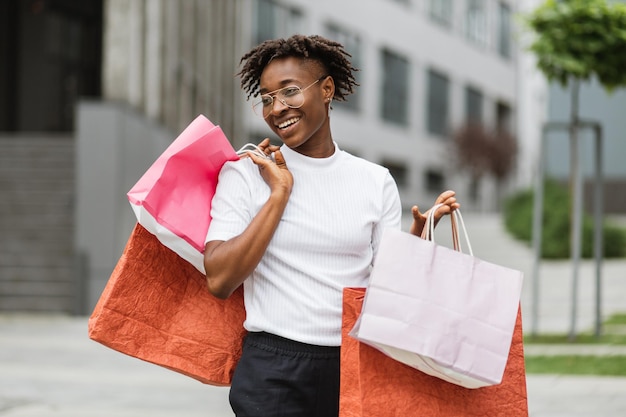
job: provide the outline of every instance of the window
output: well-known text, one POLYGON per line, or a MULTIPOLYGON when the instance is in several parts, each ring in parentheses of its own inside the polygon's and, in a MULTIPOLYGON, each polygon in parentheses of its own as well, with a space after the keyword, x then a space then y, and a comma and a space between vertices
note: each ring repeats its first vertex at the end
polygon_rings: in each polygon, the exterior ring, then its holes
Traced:
POLYGON ((387 50, 382 50, 382 75, 383 79, 382 83, 381 102, 381 117, 385 120, 404 125, 408 124, 408 97, 409 87, 408 82, 409 68, 409 64, 407 59, 397 54, 387 50))
POLYGON ((499 5, 499 16, 498 39, 498 52, 502 57, 507 59, 511 57, 511 11, 508 5, 501 3, 499 5))
POLYGON ((498 131, 512 133, 512 121, 511 119, 512 115, 512 111, 510 106, 506 103, 500 101, 496 105, 496 127, 498 131))
POLYGON ((452 0, 430 0, 430 16, 432 20, 447 27, 450 27, 452 22, 452 0))
MULTIPOLYGON (((352 55, 350 59, 354 67, 360 69, 362 60, 361 55, 361 43, 360 39, 357 35, 339 27, 339 26, 332 24, 328 24, 326 27, 326 32, 329 38, 338 42, 345 46, 346 51, 352 55)), ((334 101, 333 106, 337 105, 337 108, 345 108, 356 112, 360 107, 360 98, 358 86, 351 95, 347 97, 347 101, 334 101)), ((357 83, 360 83, 360 76, 361 72, 358 71, 354 73, 357 83)))
POLYGON ((466 25, 466 36, 472 41, 482 45, 487 45, 487 25, 485 1, 483 0, 467 0, 466 25))
POLYGON ((270 0, 257 0, 256 29, 255 34, 254 43, 258 44, 266 40, 273 39, 280 37, 287 37, 301 31, 302 23, 302 14, 298 10, 280 5, 270 0))
POLYGON ((394 179, 398 187, 406 187, 408 184, 408 170, 405 164, 401 162, 395 161, 385 160, 380 164, 387 168, 394 179))
POLYGON ((467 123, 482 124, 483 120, 483 98, 482 93, 478 90, 472 87, 467 87, 465 95, 466 119, 467 123))
POLYGON ((429 133, 442 136, 447 135, 448 124, 449 102, 449 80, 445 75, 433 70, 429 70, 428 77, 427 113, 427 128, 429 133))
POLYGON ((445 190, 444 184, 445 180, 443 174, 437 170, 429 169, 424 173, 425 189, 429 192, 438 194, 445 190))

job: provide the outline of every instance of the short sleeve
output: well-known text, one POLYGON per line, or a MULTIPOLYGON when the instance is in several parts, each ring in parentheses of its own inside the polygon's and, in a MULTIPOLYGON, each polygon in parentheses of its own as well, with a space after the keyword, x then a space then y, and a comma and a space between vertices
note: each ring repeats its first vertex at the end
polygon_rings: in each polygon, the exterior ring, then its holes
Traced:
POLYGON ((210 241, 219 240, 226 241, 242 233, 251 221, 252 217, 250 210, 250 185, 249 176, 245 165, 250 162, 246 160, 227 162, 223 167, 219 174, 217 187, 211 206, 211 220, 205 241, 205 243, 210 241))
POLYGON ((387 171, 384 179, 382 193, 382 211, 380 221, 375 225, 372 238, 373 256, 375 260, 383 230, 386 228, 391 228, 399 230, 401 227, 401 222, 402 210, 400 198, 397 186, 391 174, 387 171))

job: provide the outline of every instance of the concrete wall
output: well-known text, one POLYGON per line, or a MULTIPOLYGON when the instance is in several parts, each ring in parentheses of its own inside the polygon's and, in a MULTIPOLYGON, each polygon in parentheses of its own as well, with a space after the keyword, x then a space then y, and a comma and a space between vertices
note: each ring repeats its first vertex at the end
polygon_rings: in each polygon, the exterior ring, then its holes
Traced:
MULTIPOLYGON (((626 89, 617 90, 609 95, 595 80, 581 85, 579 96, 580 108, 579 115, 581 119, 598 122, 602 125, 605 143, 603 155, 606 164, 604 174, 608 177, 626 178, 626 165, 623 160, 626 153, 626 89)), ((551 173, 556 176, 566 176, 569 171, 569 161, 568 136, 567 132, 553 134, 548 151, 549 168, 551 173)), ((571 88, 564 88, 554 83, 550 88, 550 97, 549 114, 550 120, 568 122, 570 118, 571 100, 571 88)), ((593 136, 588 132, 581 132, 581 138, 582 162, 587 176, 593 172, 593 136)))
POLYGON ((82 280, 85 285, 84 314, 92 311, 122 251, 136 221, 125 195, 175 137, 169 132, 133 110, 128 105, 110 102, 81 102, 77 109, 76 152, 76 218, 75 251, 83 260, 82 280))
POLYGON ((149 118, 175 131, 180 131, 201 112, 212 120, 217 120, 228 137, 240 136, 238 129, 241 125, 238 121, 239 90, 234 76, 239 58, 244 51, 240 45, 242 0, 195 0, 179 1, 157 0, 106 0, 105 15, 103 63, 103 97, 107 100, 124 101, 149 118))
MULTIPOLYGON (((626 214, 626 198, 623 193, 626 188, 626 165, 623 160, 626 155, 626 89, 617 90, 609 94, 595 80, 581 85, 579 96, 579 118, 600 123, 603 134, 603 147, 602 156, 604 168, 603 173, 605 181, 605 207, 608 213, 626 214)), ((553 132, 548 136, 547 159, 547 175, 564 181, 568 179, 570 167, 570 148, 568 132, 553 132)), ((571 88, 566 88, 553 84, 550 88, 549 121, 570 122, 571 96, 571 88)), ((579 133, 579 146, 580 164, 584 177, 584 182, 588 184, 593 182, 595 169, 594 133, 590 130, 584 130, 579 133)), ((586 205, 591 206, 590 201, 593 197, 590 184, 585 194, 586 205)))

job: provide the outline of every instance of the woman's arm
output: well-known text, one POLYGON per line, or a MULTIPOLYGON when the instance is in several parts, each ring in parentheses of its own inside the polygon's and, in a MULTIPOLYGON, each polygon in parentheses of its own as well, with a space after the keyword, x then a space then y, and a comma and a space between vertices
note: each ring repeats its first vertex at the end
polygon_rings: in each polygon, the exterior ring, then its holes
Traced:
POLYGON ((227 241, 212 241, 205 244, 204 263, 209 291, 218 298, 225 299, 233 293, 254 270, 262 258, 279 223, 289 199, 293 183, 293 178, 287 167, 283 157, 280 151, 275 151, 274 156, 276 162, 252 154, 248 155, 258 167, 262 176, 270 187, 270 195, 267 201, 245 230, 239 235, 227 241))

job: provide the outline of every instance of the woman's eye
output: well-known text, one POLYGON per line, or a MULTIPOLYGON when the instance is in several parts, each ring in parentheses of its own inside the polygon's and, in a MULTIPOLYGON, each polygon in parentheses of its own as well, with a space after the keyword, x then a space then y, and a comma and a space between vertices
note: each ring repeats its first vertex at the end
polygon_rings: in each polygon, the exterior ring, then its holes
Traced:
POLYGON ((272 104, 273 100, 271 96, 265 96, 261 98, 261 103, 262 101, 263 106, 268 106, 272 104))
POLYGON ((283 90, 283 95, 287 97, 297 95, 300 91, 300 89, 299 88, 294 86, 295 87, 288 87, 283 90))

